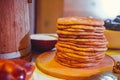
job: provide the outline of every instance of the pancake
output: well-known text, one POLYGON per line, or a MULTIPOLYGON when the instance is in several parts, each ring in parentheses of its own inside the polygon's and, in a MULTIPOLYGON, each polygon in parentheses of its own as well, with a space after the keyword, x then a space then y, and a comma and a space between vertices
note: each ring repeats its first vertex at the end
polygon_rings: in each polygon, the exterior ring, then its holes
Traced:
POLYGON ((91 30, 97 30, 98 29, 105 30, 105 27, 103 26, 96 26, 84 25, 75 25, 77 24, 69 25, 59 25, 59 23, 56 27, 58 28, 56 29, 78 29, 91 30))
POLYGON ((90 17, 63 17, 65 18, 60 18, 57 20, 57 24, 69 25, 73 24, 77 24, 78 26, 78 24, 83 25, 93 25, 91 26, 95 25, 99 26, 104 25, 104 21, 102 21, 102 20, 90 17))
POLYGON ((75 39, 79 38, 84 39, 106 39, 104 35, 96 36, 92 35, 94 36, 88 35, 69 35, 63 34, 59 34, 58 37, 63 38, 70 38, 75 39))
POLYGON ((96 45, 97 46, 101 45, 105 45, 109 42, 106 41, 105 43, 104 41, 102 42, 97 41, 91 42, 93 41, 84 42, 74 41, 70 40, 72 41, 68 40, 61 40, 59 39, 58 41, 66 42, 70 42, 81 45, 96 45))
POLYGON ((63 41, 70 40, 68 41, 73 41, 84 42, 82 43, 87 42, 107 42, 107 40, 105 39, 89 39, 77 38, 76 39, 70 38, 59 38, 59 40, 63 41))
POLYGON ((64 30, 69 31, 91 31, 98 32, 102 32, 106 29, 105 28, 104 26, 100 27, 94 26, 80 25, 73 25, 65 26, 59 25, 57 26, 58 30, 62 30, 66 31, 64 30))
POLYGON ((73 32, 61 30, 58 30, 56 31, 58 35, 60 34, 73 35, 85 35, 98 36, 105 34, 103 33, 91 32, 84 32, 86 31, 82 32, 73 32))

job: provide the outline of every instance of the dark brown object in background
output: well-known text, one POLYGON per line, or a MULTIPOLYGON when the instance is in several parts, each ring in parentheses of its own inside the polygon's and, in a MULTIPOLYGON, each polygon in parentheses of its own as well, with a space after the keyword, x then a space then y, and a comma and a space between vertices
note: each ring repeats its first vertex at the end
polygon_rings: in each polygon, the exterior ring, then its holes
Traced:
POLYGON ((32 0, 28 0, 28 3, 32 3, 32 0))
MULTIPOLYGON (((30 29, 29 20, 29 15, 28 0, 0 0, 0 52, 1 56, 3 54, 15 52, 19 51, 21 52, 20 57, 27 55, 27 54, 30 50, 30 42, 29 33, 30 29)), ((10 55, 7 55, 11 58, 14 58, 15 56, 17 57, 19 56, 13 55, 10 57, 10 55)), ((6 57, 4 56, 4 58, 8 58, 6 57)))

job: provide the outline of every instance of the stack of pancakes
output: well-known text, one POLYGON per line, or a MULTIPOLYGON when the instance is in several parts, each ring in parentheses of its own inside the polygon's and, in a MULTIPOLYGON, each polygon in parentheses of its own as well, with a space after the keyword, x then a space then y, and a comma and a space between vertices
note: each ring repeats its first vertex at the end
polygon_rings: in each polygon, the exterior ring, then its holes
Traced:
POLYGON ((104 24, 105 23, 101 20, 95 18, 87 17, 67 17, 63 18, 59 18, 57 21, 57 27, 58 41, 56 45, 56 53, 55 60, 59 63, 66 66, 71 67, 79 68, 82 67, 87 67, 94 66, 100 63, 103 59, 105 55, 105 51, 108 49, 106 47, 107 41, 105 37, 103 31, 104 33, 105 27, 103 26, 104 24))

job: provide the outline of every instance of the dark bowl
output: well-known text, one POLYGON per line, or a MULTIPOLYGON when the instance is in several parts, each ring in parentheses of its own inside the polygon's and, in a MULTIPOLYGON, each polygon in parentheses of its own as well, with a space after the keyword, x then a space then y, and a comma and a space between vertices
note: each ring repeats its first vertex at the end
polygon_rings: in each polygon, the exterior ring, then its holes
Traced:
POLYGON ((33 34, 29 37, 31 38, 32 50, 39 51, 39 52, 43 52, 48 51, 54 48, 57 41, 57 35, 55 34, 33 34))

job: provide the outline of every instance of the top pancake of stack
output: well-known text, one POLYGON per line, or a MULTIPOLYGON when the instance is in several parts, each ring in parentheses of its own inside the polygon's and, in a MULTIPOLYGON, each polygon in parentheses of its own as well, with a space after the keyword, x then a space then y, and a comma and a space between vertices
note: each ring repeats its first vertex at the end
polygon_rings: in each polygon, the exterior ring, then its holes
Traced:
POLYGON ((77 25, 81 24, 79 25, 90 25, 95 26, 93 25, 99 26, 104 25, 104 22, 102 20, 90 17, 67 17, 63 18, 59 18, 57 21, 58 26, 60 24, 69 25, 73 24, 77 25))
POLYGON ((105 37, 103 31, 104 33, 105 27, 103 26, 104 24, 105 23, 101 20, 95 18, 87 17, 66 17, 64 18, 59 18, 57 21, 57 27, 58 41, 56 45, 56 50, 57 48, 55 59, 57 62, 63 65, 70 67, 85 67, 94 66, 98 64, 104 58, 105 54, 104 54, 107 49, 106 47, 107 41, 105 37))

